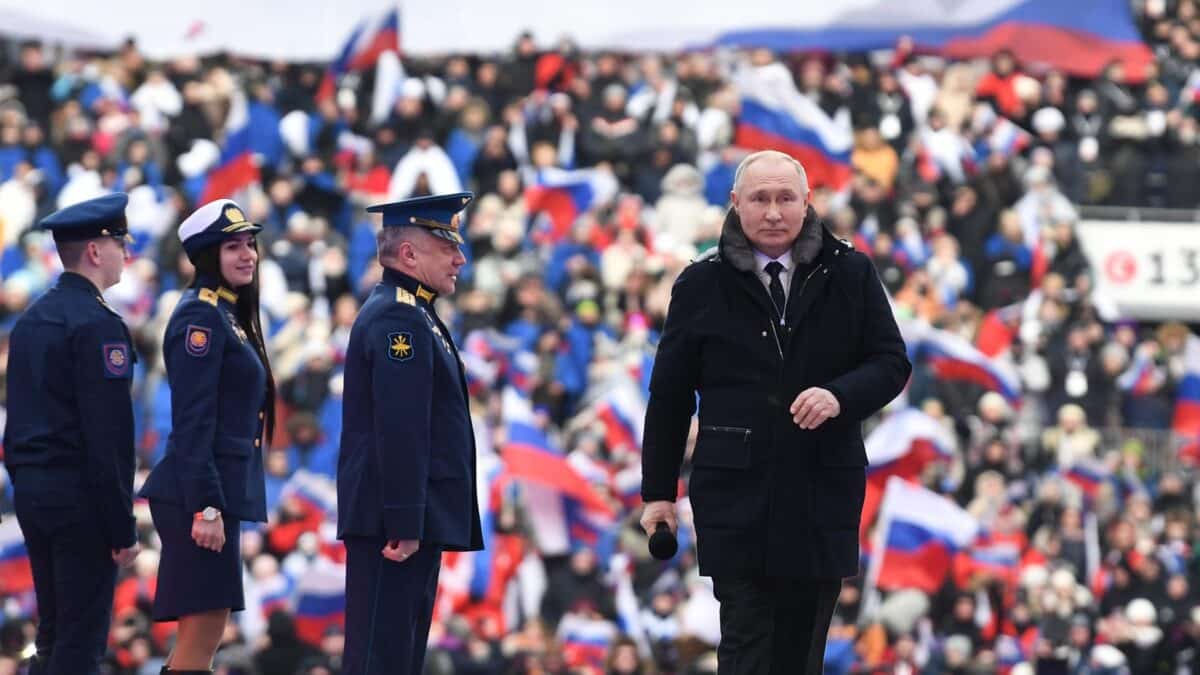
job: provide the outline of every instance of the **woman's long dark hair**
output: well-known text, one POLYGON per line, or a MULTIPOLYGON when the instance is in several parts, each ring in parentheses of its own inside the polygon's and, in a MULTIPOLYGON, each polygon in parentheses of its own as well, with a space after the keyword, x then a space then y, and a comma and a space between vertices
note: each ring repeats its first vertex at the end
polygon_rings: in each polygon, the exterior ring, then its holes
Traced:
MULTIPOLYGON (((237 296, 235 311, 237 321, 250 338, 265 370, 267 387, 265 421, 265 443, 269 444, 274 434, 275 420, 276 387, 265 344, 265 337, 261 326, 258 264, 256 263, 254 278, 251 283, 243 287, 235 289, 220 273, 220 253, 222 242, 197 251, 192 261, 196 272, 188 288, 197 286, 202 278, 217 279, 224 286, 236 292, 237 296)), ((254 247, 258 250, 257 239, 254 239, 254 247)))

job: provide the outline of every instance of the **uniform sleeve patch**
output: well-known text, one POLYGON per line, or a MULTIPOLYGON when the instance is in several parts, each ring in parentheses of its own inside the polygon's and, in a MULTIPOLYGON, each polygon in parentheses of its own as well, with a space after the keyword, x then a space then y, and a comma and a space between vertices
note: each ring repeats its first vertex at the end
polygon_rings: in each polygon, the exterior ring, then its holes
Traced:
POLYGON ((131 368, 131 358, 129 346, 121 341, 116 343, 106 343, 102 345, 102 354, 104 365, 104 375, 109 378, 120 379, 128 376, 131 368))
POLYGON ((412 335, 410 332, 394 332, 387 335, 387 354, 389 359, 397 361, 406 361, 412 358, 414 354, 412 335))
POLYGON ((211 340, 211 329, 205 327, 193 325, 188 325, 185 340, 186 351, 190 355, 197 357, 204 357, 209 351, 211 340))

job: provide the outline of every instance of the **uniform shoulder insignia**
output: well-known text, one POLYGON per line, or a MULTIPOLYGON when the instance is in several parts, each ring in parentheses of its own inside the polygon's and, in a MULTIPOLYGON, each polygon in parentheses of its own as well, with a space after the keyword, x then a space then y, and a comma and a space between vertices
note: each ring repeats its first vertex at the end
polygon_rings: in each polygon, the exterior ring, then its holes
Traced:
POLYGON ((111 379, 124 379, 129 375, 131 362, 129 345, 124 342, 113 342, 102 344, 102 354, 105 377, 111 379))
POLYGON ((397 287, 396 290, 395 301, 398 303, 416 306, 416 297, 410 292, 403 288, 397 287))
POLYGON ((414 350, 412 336, 411 332, 392 332, 387 335, 387 355, 389 359, 397 361, 406 361, 412 358, 414 354, 414 350))
POLYGON ((185 347, 188 354, 195 357, 202 357, 208 354, 210 348, 212 335, 211 328, 189 324, 185 336, 185 347))
POLYGON ((219 297, 217 292, 211 289, 205 288, 201 288, 198 293, 198 299, 213 306, 217 306, 219 297))
POLYGON ((694 258, 692 262, 697 263, 701 262, 716 261, 719 257, 719 247, 713 246, 694 258))

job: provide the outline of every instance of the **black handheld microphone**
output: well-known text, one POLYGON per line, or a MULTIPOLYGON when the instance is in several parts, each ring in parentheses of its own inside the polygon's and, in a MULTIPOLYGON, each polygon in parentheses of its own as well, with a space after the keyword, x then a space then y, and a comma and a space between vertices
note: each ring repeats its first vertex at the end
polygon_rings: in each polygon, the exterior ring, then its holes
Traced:
POLYGON ((661 521, 657 523, 654 533, 650 536, 648 544, 649 552, 655 559, 662 560, 669 560, 674 557, 678 549, 678 543, 676 537, 671 531, 667 523, 661 521))

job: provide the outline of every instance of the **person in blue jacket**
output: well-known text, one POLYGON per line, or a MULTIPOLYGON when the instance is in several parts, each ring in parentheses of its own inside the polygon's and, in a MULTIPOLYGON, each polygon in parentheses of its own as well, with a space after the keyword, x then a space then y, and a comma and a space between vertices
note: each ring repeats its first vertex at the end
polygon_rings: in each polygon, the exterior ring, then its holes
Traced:
POLYGON ((230 613, 244 609, 239 521, 267 521, 263 449, 272 432, 275 389, 259 318, 257 225, 250 222, 235 202, 223 198, 200 207, 179 226, 179 238, 196 271, 194 280, 182 295, 167 325, 163 343, 163 355, 171 393, 172 427, 163 459, 152 471, 139 494, 149 499, 152 518, 163 542, 152 618, 157 621, 179 621, 177 641, 162 673, 208 673, 230 613))
POLYGON ((382 215, 383 226, 378 236, 378 256, 384 275, 363 305, 351 331, 345 363, 343 424, 337 474, 339 535, 347 549, 346 622, 342 675, 421 675, 443 551, 481 550, 483 545, 476 490, 476 453, 463 365, 450 333, 433 308, 437 296, 454 292, 458 273, 464 263, 458 213, 472 200, 469 192, 411 199, 367 208, 382 215))
POLYGON ((29 670, 32 675, 89 675, 98 673, 109 631, 117 565, 131 565, 140 551, 132 510, 133 479, 135 459, 131 379, 136 358, 130 335, 120 316, 106 304, 100 293, 119 282, 127 257, 126 194, 111 194, 74 205, 48 216, 39 225, 52 232, 65 270, 54 287, 33 303, 16 323, 10 337, 7 372, 8 404, 3 456, 14 487, 14 506, 31 566, 38 608, 37 651, 29 670))

